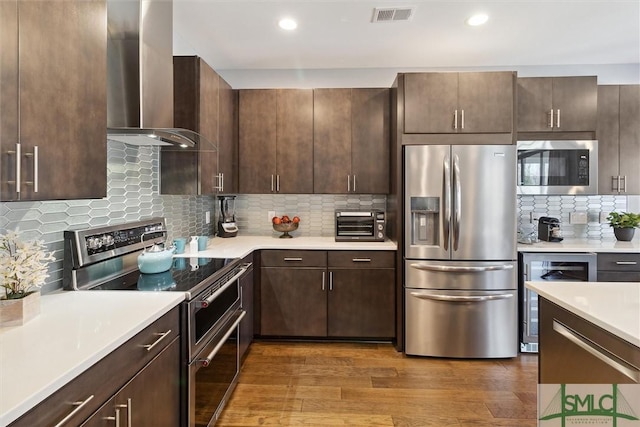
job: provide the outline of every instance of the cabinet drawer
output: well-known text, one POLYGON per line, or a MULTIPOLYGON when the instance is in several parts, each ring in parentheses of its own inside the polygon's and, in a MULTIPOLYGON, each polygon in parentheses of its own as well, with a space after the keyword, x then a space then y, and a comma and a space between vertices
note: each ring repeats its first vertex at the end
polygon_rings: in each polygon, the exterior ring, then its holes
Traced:
POLYGON ((176 307, 115 350, 14 422, 10 427, 45 425, 55 425, 78 407, 70 402, 86 402, 69 421, 68 425, 78 425, 94 412, 139 371, 179 335, 179 308, 176 307), (165 332, 170 331, 158 344, 147 350, 144 346, 153 345, 165 332))
POLYGON ((391 251, 328 251, 328 264, 330 268, 338 267, 351 268, 394 268, 395 264, 395 253, 391 251))
POLYGON ((625 272, 632 271, 640 271, 640 253, 599 253, 597 256, 597 269, 600 270, 625 272))
POLYGON ((327 251, 300 250, 263 250, 261 253, 261 267, 326 267, 327 263, 327 251))

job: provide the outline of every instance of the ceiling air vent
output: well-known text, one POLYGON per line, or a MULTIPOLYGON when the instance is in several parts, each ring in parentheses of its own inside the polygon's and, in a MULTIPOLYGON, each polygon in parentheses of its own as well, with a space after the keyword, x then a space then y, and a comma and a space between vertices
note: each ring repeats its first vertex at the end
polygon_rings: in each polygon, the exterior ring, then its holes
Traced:
POLYGON ((412 8, 375 8, 372 23, 388 22, 392 22, 407 21, 411 19, 413 15, 414 9, 412 8))

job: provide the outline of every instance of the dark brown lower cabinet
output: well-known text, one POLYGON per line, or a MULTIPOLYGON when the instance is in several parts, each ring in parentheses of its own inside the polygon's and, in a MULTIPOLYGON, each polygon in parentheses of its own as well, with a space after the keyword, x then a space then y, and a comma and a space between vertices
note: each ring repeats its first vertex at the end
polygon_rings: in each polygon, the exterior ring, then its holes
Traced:
POLYGON ((260 314, 260 335, 266 337, 393 339, 395 335, 395 253, 388 251, 292 251, 262 251, 259 288, 260 314))
POLYGON ((640 282, 640 253, 598 253, 597 258, 597 281, 602 282, 640 282))
POLYGON ((81 427, 112 427, 116 425, 126 427, 141 426, 174 427, 180 424, 180 392, 179 375, 170 375, 166 373, 175 372, 180 362, 180 339, 176 338, 170 345, 165 348, 162 352, 123 387, 120 391, 85 422, 81 427))
POLYGON ((327 304, 325 279, 326 275, 326 268, 265 267, 261 269, 261 335, 278 336, 323 337, 327 335, 327 304))

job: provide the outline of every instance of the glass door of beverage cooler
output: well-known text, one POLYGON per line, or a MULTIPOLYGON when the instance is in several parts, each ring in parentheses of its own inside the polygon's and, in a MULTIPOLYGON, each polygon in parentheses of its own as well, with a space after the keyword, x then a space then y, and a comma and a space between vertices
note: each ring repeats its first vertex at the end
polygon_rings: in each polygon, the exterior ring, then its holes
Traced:
POLYGON ((539 315, 538 310, 538 295, 524 286, 525 281, 551 281, 555 282, 568 281, 582 281, 587 282, 596 280, 597 268, 596 254, 588 253, 579 254, 563 253, 519 253, 519 270, 520 322, 521 352, 538 352, 539 315))

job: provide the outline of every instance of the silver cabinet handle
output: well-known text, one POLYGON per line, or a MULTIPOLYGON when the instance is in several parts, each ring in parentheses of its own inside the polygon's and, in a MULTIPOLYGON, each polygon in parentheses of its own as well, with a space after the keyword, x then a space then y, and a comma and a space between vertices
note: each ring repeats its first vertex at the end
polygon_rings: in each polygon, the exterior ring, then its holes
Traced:
POLYGON ((475 267, 471 266, 459 266, 437 265, 430 265, 414 263, 409 266, 416 269, 429 271, 448 272, 482 272, 489 271, 510 270, 514 268, 512 264, 491 265, 485 266, 479 266, 475 267))
POLYGON ((513 294, 500 294, 496 295, 476 296, 457 296, 437 294, 425 294, 417 292, 411 292, 411 296, 421 299, 433 300, 451 302, 477 302, 497 300, 513 298, 513 294))
POLYGON ((141 346, 144 348, 148 351, 150 351, 158 344, 167 336, 171 333, 171 329, 163 333, 155 333, 153 334, 160 337, 154 342, 155 343, 141 346))
POLYGON ((353 192, 356 192, 356 176, 354 173, 353 178, 353 192))
POLYGON ((332 291, 333 289, 333 272, 329 272, 329 291, 332 291))
POLYGON ((568 340, 617 371, 631 379, 636 383, 640 383, 640 371, 608 351, 597 344, 584 337, 580 334, 554 319, 553 322, 553 330, 568 340))
POLYGON ((616 265, 637 265, 637 262, 633 261, 615 261, 616 265))
POLYGON ((323 270, 322 275, 322 283, 321 290, 324 291, 325 289, 325 273, 323 270))
POLYGON ((554 115, 554 111, 555 110, 551 109, 548 114, 549 118, 548 125, 549 128, 553 128, 553 124, 554 120, 553 121, 554 115))
POLYGON ((280 192, 280 177, 278 173, 276 176, 276 192, 280 192))
POLYGON ((27 181, 26 183, 27 185, 31 185, 33 186, 33 190, 34 192, 38 192, 38 167, 39 169, 38 162, 38 146, 34 146, 33 153, 25 153, 25 157, 32 157, 33 159, 33 181, 27 181))
POLYGON ((285 257, 282 259, 286 262, 293 262, 298 261, 296 262, 303 261, 303 258, 301 257, 285 257))
POLYGON ((463 108, 461 111, 461 129, 464 129, 465 125, 464 112, 463 108))
POLYGON ((58 423, 53 427, 60 427, 64 425, 65 424, 80 411, 83 409, 86 404, 94 398, 94 395, 90 395, 88 398, 83 401, 77 401, 70 404, 77 407, 58 423))
POLYGON ((348 187, 347 192, 351 192, 350 177, 350 175, 347 175, 347 181, 348 187))
POLYGON ((456 129, 459 127, 457 126, 458 120, 458 112, 457 108, 454 112, 454 129, 456 129))
POLYGON ((274 192, 274 176, 272 173, 271 178, 271 192, 274 192))
POLYGON ((557 109, 556 112, 556 128, 560 128, 560 109, 557 109))
POLYGON ((624 193, 628 192, 627 191, 627 177, 626 175, 622 177, 622 181, 624 184, 622 191, 624 193))
POLYGON ((224 192, 224 175, 223 173, 219 173, 220 179, 220 191, 223 192, 224 192))
POLYGON ((371 258, 354 258, 353 257, 352 262, 371 262, 371 258))
POLYGON ((105 417, 102 419, 109 421, 115 421, 115 427, 120 427, 120 409, 115 409, 115 416, 111 417, 105 417))
POLYGON ((116 405, 116 408, 120 408, 128 410, 127 411, 127 427, 132 427, 132 399, 128 398, 126 404, 122 404, 116 405))
POLYGON ((15 181, 9 181, 10 184, 15 182, 16 188, 16 193, 19 195, 21 191, 21 144, 16 142, 16 149, 7 151, 8 154, 14 154, 16 158, 16 176, 15 181))
POLYGON ((612 176, 612 191, 619 192, 620 192, 620 176, 612 176), (616 185, 617 182, 617 187, 616 185))
POLYGON ((198 360, 203 367, 208 367, 215 356, 220 349, 226 342, 229 337, 240 323, 245 316, 247 311, 242 311, 238 318, 229 329, 225 334, 220 341, 208 355, 203 359, 198 360))

